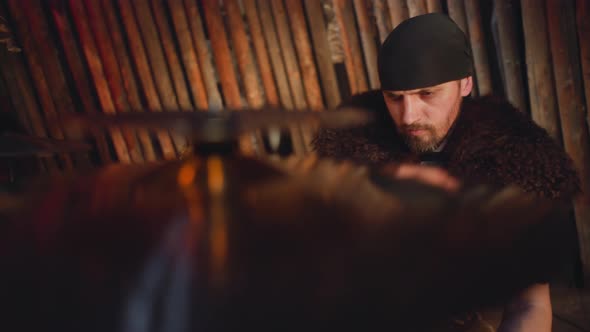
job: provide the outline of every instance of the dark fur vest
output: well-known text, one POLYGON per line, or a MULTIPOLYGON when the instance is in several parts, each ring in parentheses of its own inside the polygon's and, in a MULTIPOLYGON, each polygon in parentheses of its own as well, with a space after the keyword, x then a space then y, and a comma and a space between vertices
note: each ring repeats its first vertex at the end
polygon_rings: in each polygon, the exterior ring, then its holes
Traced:
MULTIPOLYGON (((514 184, 529 192, 533 192, 549 198, 570 198, 579 191, 579 180, 570 159, 559 145, 551 139, 546 131, 537 125, 526 115, 520 112, 507 102, 493 97, 484 97, 475 99, 466 98, 463 103, 459 117, 441 155, 446 169, 453 175, 465 181, 483 183, 498 186, 514 184)), ((367 108, 376 114, 376 121, 364 127, 342 130, 321 130, 313 141, 314 148, 321 157, 350 160, 363 164, 377 164, 393 162, 417 162, 418 158, 409 151, 400 137, 388 112, 381 91, 374 90, 355 96, 344 105, 367 108)))

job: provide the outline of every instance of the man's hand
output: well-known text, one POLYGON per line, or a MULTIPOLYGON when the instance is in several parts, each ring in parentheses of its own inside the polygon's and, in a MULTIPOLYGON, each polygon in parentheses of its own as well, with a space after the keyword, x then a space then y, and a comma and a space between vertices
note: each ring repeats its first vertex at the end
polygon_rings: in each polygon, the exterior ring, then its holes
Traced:
POLYGON ((403 164, 399 165, 395 165, 385 166, 383 169, 384 174, 392 176, 398 179, 409 179, 418 181, 445 189, 449 191, 454 191, 458 189, 460 185, 459 181, 453 177, 443 169, 437 167, 431 166, 408 164, 403 164))
POLYGON ((523 331, 550 332, 552 325, 552 309, 550 299, 549 284, 538 284, 530 287, 525 290, 505 307, 504 314, 497 332, 519 332, 523 331))

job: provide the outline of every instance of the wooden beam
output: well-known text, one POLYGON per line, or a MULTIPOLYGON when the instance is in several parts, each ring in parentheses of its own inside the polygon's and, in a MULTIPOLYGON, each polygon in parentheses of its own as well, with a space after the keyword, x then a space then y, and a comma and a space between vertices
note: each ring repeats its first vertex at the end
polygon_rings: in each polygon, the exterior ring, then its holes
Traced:
MULTIPOLYGON (((97 10, 101 10, 104 14, 105 23, 112 40, 112 45, 114 50, 114 54, 118 60, 120 71, 121 81, 125 90, 127 99, 125 103, 128 108, 122 111, 143 112, 145 110, 140 97, 135 75, 127 50, 127 46, 123 38, 123 30, 117 18, 112 3, 107 0, 100 0, 100 9, 97 6, 97 10)), ((155 161, 157 158, 148 130, 137 130, 137 135, 140 141, 144 157, 146 161, 155 161)))
POLYGON ((376 24, 378 28, 380 44, 382 44, 390 33, 392 29, 391 21, 388 10, 385 0, 376 0, 373 4, 373 14, 375 17, 376 24))
POLYGON ((545 14, 545 7, 540 5, 539 0, 521 0, 523 27, 525 38, 526 60, 531 112, 533 119, 541 126, 547 130, 552 138, 561 143, 561 137, 558 112, 556 108, 555 88, 553 84, 553 76, 551 62, 550 44, 546 42, 548 39, 547 22, 545 14))
POLYGON ((369 85, 371 89, 378 89, 380 85, 379 77, 377 69, 377 47, 376 42, 377 38, 376 36, 375 25, 371 22, 367 7, 367 2, 364 0, 354 0, 354 6, 356 14, 364 55, 364 59, 366 64, 369 80, 369 85))
MULTIPOLYGON (((31 28, 25 14, 25 9, 21 1, 13 0, 9 0, 9 5, 10 13, 13 18, 16 25, 17 34, 22 44, 23 53, 26 59, 34 86, 43 112, 45 116, 45 120, 48 126, 49 132, 52 138, 61 139, 65 138, 63 130, 60 125, 60 123, 47 78, 46 74, 43 69, 43 65, 41 62, 43 58, 43 54, 36 44, 35 40, 32 36, 31 28)), ((71 157, 66 154, 61 154, 60 159, 65 169, 73 169, 73 163, 71 157)))
MULTIPOLYGON (((26 19, 30 26, 30 33, 27 37, 32 37, 40 53, 39 59, 44 71, 47 82, 50 88, 49 94, 53 101, 56 118, 54 120, 62 130, 65 138, 75 138, 75 134, 70 132, 68 128, 64 127, 61 122, 61 115, 71 114, 75 112, 75 108, 72 100, 71 89, 66 80, 64 69, 60 60, 57 46, 49 34, 50 30, 46 15, 42 8, 42 4, 40 0, 27 0, 20 2, 19 6, 23 8, 26 19)), ((71 153, 75 161, 75 166, 79 168, 88 168, 92 167, 89 157, 87 153, 71 153)))
MULTIPOLYGON (((41 111, 34 93, 34 87, 31 81, 24 62, 22 53, 8 53, 5 49, 0 52, 0 71, 2 75, 7 83, 7 88, 11 96, 15 100, 20 100, 22 103, 20 111, 26 113, 28 119, 29 119, 33 135, 44 138, 50 137, 49 136, 42 118, 41 111)), ((43 158, 48 170, 53 173, 58 171, 59 167, 55 159, 51 158, 43 158)), ((0 12, 3 17, 7 17, 5 13, 0 12)))
POLYGON ((427 11, 427 6, 425 0, 407 0, 407 5, 408 9, 409 17, 413 17, 425 14, 429 11, 427 11))
POLYGON ((189 111, 194 108, 190 97, 189 90, 186 83, 184 75, 184 71, 177 53, 175 43, 166 14, 166 10, 162 0, 150 0, 152 12, 158 31, 160 43, 164 52, 165 60, 167 63, 171 79, 180 109, 184 111, 189 111))
POLYGON ((522 112, 527 112, 527 104, 522 74, 521 59, 518 49, 516 29, 515 25, 516 23, 515 12, 513 0, 496 0, 494 3, 494 13, 496 17, 500 52, 500 64, 502 68, 504 83, 504 89, 508 100, 517 108, 522 112))
POLYGON ((426 4, 428 13, 432 13, 437 12, 442 13, 443 11, 442 7, 441 0, 426 0, 426 4))
MULTIPOLYGON (((206 25, 210 36, 215 36, 209 39, 213 50, 214 60, 222 88, 222 93, 224 97, 225 103, 230 109, 239 109, 245 107, 237 83, 237 76, 233 66, 232 58, 222 17, 219 2, 215 0, 203 0, 202 2, 206 25)), ((244 154, 255 155, 256 151, 255 145, 250 134, 240 139, 240 147, 244 154)))
MULTIPOLYGON (((93 39, 92 36, 84 37, 84 42, 90 42, 95 41, 98 51, 99 61, 101 61, 109 91, 105 91, 105 98, 108 94, 109 101, 105 104, 113 108, 113 113, 121 113, 129 110, 129 105, 127 101, 127 95, 123 86, 123 81, 118 60, 115 54, 114 49, 100 5, 96 0, 84 0, 86 8, 84 15, 84 9, 80 8, 76 15, 82 16, 77 19, 86 19, 92 31, 93 39)), ((135 131, 126 129, 123 132, 131 159, 134 163, 143 163, 144 159, 139 145, 137 139, 135 131)), ((80 7, 84 6, 80 3, 80 7)), ((81 2, 80 0, 75 1, 81 2)))
POLYGON ((557 96, 565 149, 573 160, 580 177, 583 194, 575 200, 575 214, 584 276, 586 281, 590 283, 590 137, 585 120, 585 112, 582 82, 578 75, 580 61, 577 46, 574 8, 567 3, 556 0, 546 0, 547 8, 548 28, 553 59, 553 69, 555 77, 557 96))
MULTIPOLYGON (((271 5, 268 0, 258 0, 257 5, 262 27, 264 25, 263 33, 267 45, 272 67, 273 69, 281 103, 287 110, 293 110, 295 105, 289 84, 289 79, 287 75, 287 70, 283 58, 275 23, 273 19, 271 5)), ((306 153, 305 143, 299 126, 293 126, 289 129, 294 153, 300 155, 306 153)))
POLYGON ((465 2, 465 9, 470 41, 473 54, 477 85, 479 95, 489 95, 493 93, 492 86, 491 77, 489 64, 482 26, 481 12, 480 10, 479 1, 467 0, 465 2))
POLYGON ((341 97, 338 85, 336 73, 333 64, 326 31, 326 24, 320 2, 315 0, 305 0, 304 4, 307 18, 309 22, 310 30, 314 32, 311 35, 315 57, 318 68, 321 85, 325 95, 328 108, 335 108, 341 103, 341 97))
MULTIPOLYGON (((150 9, 149 3, 144 0, 132 0, 132 2, 139 28, 146 51, 155 80, 155 84, 159 94, 164 111, 178 111, 180 107, 174 88, 162 46, 155 22, 150 9)), ((178 155, 182 155, 187 150, 188 146, 186 138, 172 132, 172 138, 178 155)), ((127 1, 120 1, 121 4, 127 1)))
MULTIPOLYGON (((125 29, 129 48, 132 58, 137 70, 137 74, 142 87, 143 95, 145 96, 149 111, 156 112, 162 111, 163 107, 155 85, 155 81, 147 56, 146 52, 132 6, 130 1, 118 1, 118 7, 122 22, 125 29)), ((158 131, 156 132, 162 151, 163 157, 168 160, 173 159, 177 156, 173 142, 168 132, 164 131, 158 131)), ((102 0, 104 6, 113 5, 107 0, 102 0)))
POLYGON ((204 110, 209 107, 206 89, 193 42, 191 31, 187 18, 183 4, 179 1, 169 1, 168 5, 175 31, 181 53, 181 57, 189 83, 189 87, 196 107, 204 110))
POLYGON ((273 72, 270 62, 270 58, 267 52, 267 46, 265 42, 261 24, 256 5, 255 0, 244 0, 243 3, 250 33, 255 52, 263 86, 264 88, 266 100, 266 104, 272 107, 280 107, 280 102, 278 92, 274 81, 273 72))
POLYGON ((358 35, 356 28, 351 0, 334 0, 334 8, 337 20, 339 25, 345 57, 345 64, 349 79, 351 89, 351 93, 356 94, 367 90, 368 86, 365 74, 365 67, 362 56, 360 52, 360 46, 358 40, 358 35))
MULTIPOLYGON (((89 114, 96 114, 99 112, 94 95, 93 87, 90 85, 91 79, 87 69, 82 60, 83 56, 80 51, 71 22, 67 14, 66 3, 62 1, 53 1, 50 8, 54 24, 60 39, 68 66, 74 82, 84 111, 89 114)), ((95 139, 98 152, 102 163, 107 164, 113 161, 104 131, 99 129, 91 131, 95 139)))
MULTIPOLYGON (((81 1, 71 0, 69 3, 72 15, 89 69, 92 76, 96 92, 103 112, 111 114, 115 114, 115 107, 111 97, 107 80, 104 71, 102 63, 98 55, 99 53, 90 29, 84 5, 81 1)), ((114 147, 119 161, 123 163, 131 163, 132 159, 128 150, 127 144, 122 132, 118 129, 112 129, 110 132, 114 147)))
POLYGON ((391 24, 393 30, 398 25, 409 17, 409 14, 406 1, 404 0, 388 0, 387 2, 388 6, 391 24))
POLYGON ((200 67, 208 97, 209 109, 212 110, 222 110, 223 104, 216 77, 216 72, 215 67, 213 64, 212 55, 206 39, 200 12, 196 0, 184 0, 183 2, 186 13, 189 18, 188 22, 190 26, 192 39, 197 52, 197 57, 199 61, 200 67))

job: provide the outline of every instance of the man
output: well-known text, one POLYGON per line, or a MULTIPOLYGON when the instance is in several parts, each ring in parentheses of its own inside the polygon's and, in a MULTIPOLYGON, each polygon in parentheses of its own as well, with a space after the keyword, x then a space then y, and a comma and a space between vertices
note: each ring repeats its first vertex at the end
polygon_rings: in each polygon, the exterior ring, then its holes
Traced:
MULTIPOLYGON (((464 183, 474 182, 500 186, 516 184, 526 191, 550 198, 568 200, 579 191, 578 179, 570 159, 545 131, 505 101, 490 97, 468 99, 473 87, 471 48, 466 36, 454 22, 443 14, 426 14, 406 20, 392 31, 380 49, 378 63, 382 91, 371 91, 354 96, 348 105, 372 109, 378 120, 368 126, 347 130, 321 130, 314 141, 314 146, 319 156, 340 159, 346 159, 365 164, 407 163, 440 166, 464 183)), ((552 314, 548 284, 530 287, 505 308, 499 331, 551 331, 552 314)), ((420 168, 403 166, 397 170, 397 174, 420 173, 420 168)), ((468 330, 468 324, 463 324, 463 330, 468 330)), ((438 177, 445 178, 441 172, 438 177)))

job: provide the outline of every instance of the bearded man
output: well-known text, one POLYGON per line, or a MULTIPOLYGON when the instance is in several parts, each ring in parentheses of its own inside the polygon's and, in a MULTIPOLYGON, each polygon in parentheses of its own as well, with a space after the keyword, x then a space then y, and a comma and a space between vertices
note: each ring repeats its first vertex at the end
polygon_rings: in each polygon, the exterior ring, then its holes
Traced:
MULTIPOLYGON (((473 90, 473 63, 471 49, 467 37, 448 16, 441 14, 426 14, 406 20, 393 30, 380 48, 378 61, 381 89, 356 95, 344 105, 371 109, 378 120, 364 127, 345 130, 321 130, 314 141, 314 147, 319 156, 353 161, 364 164, 397 164, 406 163, 439 166, 463 182, 483 183, 497 186, 518 185, 525 191, 553 199, 570 200, 579 190, 579 181, 570 159, 559 145, 550 138, 546 131, 538 126, 526 115, 507 102, 495 97, 467 98, 473 90)), ((512 302, 506 305, 499 331, 551 331, 552 311, 548 284, 539 284, 526 289, 512 302)), ((452 324, 452 330, 469 330, 475 328, 477 319, 469 319, 474 324, 452 324)), ((413 167, 417 177, 420 171, 413 167)))

